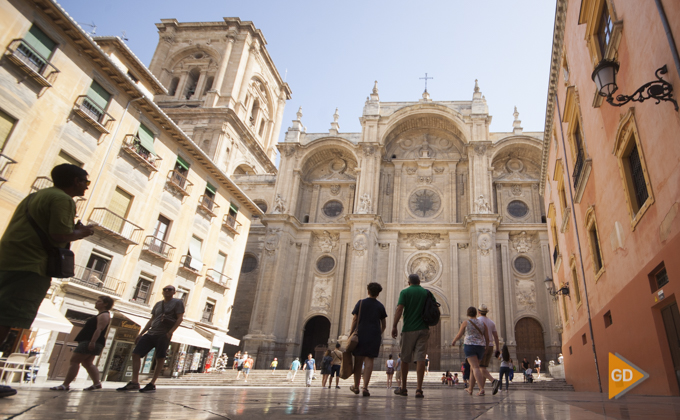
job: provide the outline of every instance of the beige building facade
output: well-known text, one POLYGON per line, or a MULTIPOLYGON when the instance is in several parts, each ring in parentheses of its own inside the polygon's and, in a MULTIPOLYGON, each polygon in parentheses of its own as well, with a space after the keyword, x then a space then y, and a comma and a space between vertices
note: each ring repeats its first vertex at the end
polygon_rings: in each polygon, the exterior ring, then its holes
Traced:
MULTIPOLYGON (((560 348, 557 320, 543 281, 552 272, 544 210, 538 191, 543 133, 524 132, 515 109, 515 121, 510 132, 496 133, 489 131, 491 121, 486 100, 476 82, 471 101, 434 101, 425 91, 421 100, 409 102, 380 102, 377 81, 363 108, 361 133, 342 133, 337 111, 327 133, 306 133, 300 110, 280 145, 281 160, 278 175, 238 175, 234 179, 253 200, 267 210, 261 221, 252 223, 229 332, 243 341, 241 348, 257 356, 256 367, 265 367, 274 356, 285 363, 347 338, 355 303, 366 295, 366 283, 377 281, 384 287, 379 299, 386 307, 390 325, 400 291, 407 285, 407 274, 419 273, 424 287, 431 290, 441 304, 442 320, 431 332, 429 353, 433 369, 457 368, 464 358, 462 348, 450 346, 468 307, 484 303, 491 308, 490 316, 497 324, 501 341, 508 344, 514 357, 555 359, 560 348)), ((389 337, 389 327, 384 336, 381 358, 398 353, 398 342, 389 337)))

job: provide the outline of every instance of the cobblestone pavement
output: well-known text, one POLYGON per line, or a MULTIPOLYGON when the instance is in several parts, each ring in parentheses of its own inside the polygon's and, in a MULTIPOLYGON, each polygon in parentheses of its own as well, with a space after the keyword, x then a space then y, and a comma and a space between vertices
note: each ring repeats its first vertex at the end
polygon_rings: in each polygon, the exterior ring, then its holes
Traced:
POLYGON ((0 399, 0 417, 10 419, 94 419, 98 420, 115 419, 226 419, 245 418, 249 419, 293 417, 307 419, 362 419, 425 419, 429 418, 478 419, 634 419, 680 419, 680 397, 659 397, 625 396, 619 400, 609 401, 604 394, 565 392, 530 392, 526 391, 500 392, 495 396, 470 396, 461 389, 449 389, 426 390, 425 399, 415 399, 412 388, 408 397, 397 396, 387 389, 371 389, 371 397, 354 396, 345 386, 341 389, 304 388, 226 387, 211 387, 160 388, 154 393, 142 394, 137 392, 121 393, 109 388, 94 392, 73 391, 57 392, 35 386, 19 388, 18 395, 0 399))

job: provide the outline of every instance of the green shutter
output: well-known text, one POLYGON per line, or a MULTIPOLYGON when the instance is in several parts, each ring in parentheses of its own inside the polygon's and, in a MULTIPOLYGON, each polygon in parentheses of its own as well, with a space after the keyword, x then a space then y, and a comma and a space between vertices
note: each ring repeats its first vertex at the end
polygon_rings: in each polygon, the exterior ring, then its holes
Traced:
POLYGON ((95 81, 93 81, 87 93, 87 97, 98 106, 103 110, 106 110, 111 94, 106 91, 102 86, 95 81))
POLYGON ((188 170, 190 166, 189 163, 184 160, 181 156, 177 156, 177 164, 183 168, 183 169, 188 170))
POLYGON ((207 183, 206 190, 207 190, 213 194, 216 194, 217 190, 218 189, 209 183, 207 183))
POLYGON ((50 56, 56 45, 57 44, 53 41, 40 29, 37 26, 33 25, 25 36, 24 41, 46 60, 49 60, 50 56))
POLYGON ((141 123, 137 134, 140 141, 142 147, 148 151, 155 154, 154 148, 153 143, 154 145, 154 139, 155 137, 153 132, 149 128, 142 124, 141 123))
POLYGON ((232 203, 230 203, 230 210, 231 210, 236 213, 238 213, 238 209, 239 210, 237 206, 232 203))

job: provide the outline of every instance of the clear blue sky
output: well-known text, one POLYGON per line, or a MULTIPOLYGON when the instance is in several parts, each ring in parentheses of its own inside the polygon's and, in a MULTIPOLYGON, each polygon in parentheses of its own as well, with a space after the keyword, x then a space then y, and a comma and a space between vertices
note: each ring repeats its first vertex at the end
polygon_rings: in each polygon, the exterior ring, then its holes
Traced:
POLYGON ((517 105, 525 131, 543 131, 555 7, 555 0, 401 1, 365 1, 203 0, 182 1, 172 0, 61 0, 62 7, 79 23, 96 23, 96 35, 121 35, 121 30, 127 33, 129 47, 148 65, 158 42, 156 24, 162 18, 175 18, 179 21, 220 21, 224 16, 253 21, 268 41, 267 48, 282 77, 286 78, 293 92, 292 99, 287 102, 281 134, 281 139, 299 107, 303 107, 303 123, 310 132, 328 132, 335 108, 339 107, 341 132, 358 132, 364 101, 378 79, 381 101, 414 101, 420 99, 424 86, 421 78, 426 72, 435 79, 427 81, 432 100, 470 100, 476 78, 493 115, 491 131, 512 131, 513 107, 517 105))

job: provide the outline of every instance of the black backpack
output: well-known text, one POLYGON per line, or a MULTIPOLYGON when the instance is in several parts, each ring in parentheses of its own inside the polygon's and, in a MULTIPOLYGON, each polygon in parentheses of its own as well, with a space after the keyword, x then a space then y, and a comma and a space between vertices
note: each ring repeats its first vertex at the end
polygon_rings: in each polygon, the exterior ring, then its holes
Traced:
POLYGON ((441 306, 435 299, 433 295, 430 291, 427 291, 427 295, 424 306, 423 310, 422 319, 426 325, 430 326, 434 326, 438 324, 440 319, 441 313, 439 307, 441 306))

